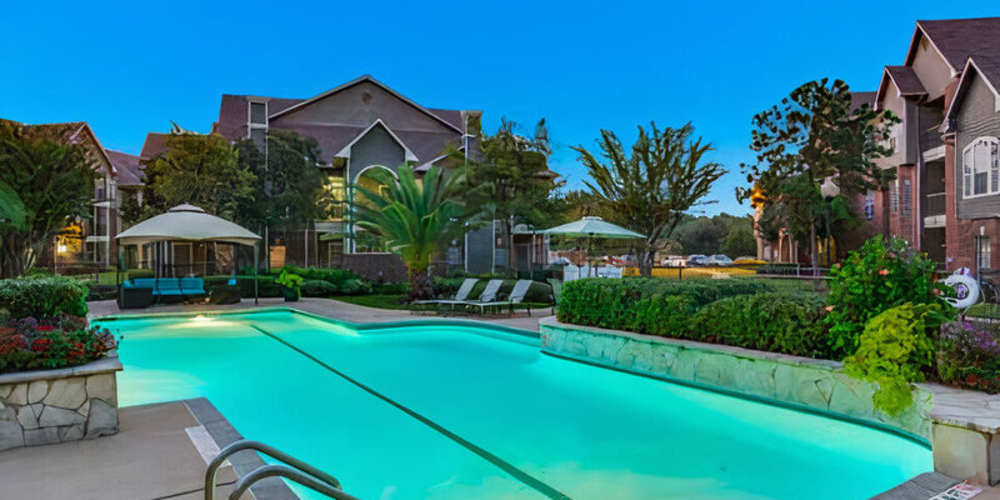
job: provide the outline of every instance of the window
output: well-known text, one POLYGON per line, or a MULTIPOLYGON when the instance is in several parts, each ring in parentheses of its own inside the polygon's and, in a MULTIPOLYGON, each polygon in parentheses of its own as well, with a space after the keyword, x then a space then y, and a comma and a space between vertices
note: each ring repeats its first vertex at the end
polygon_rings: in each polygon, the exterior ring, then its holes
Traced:
POLYGON ((963 197, 967 198, 1000 193, 1000 139, 993 137, 980 137, 972 142, 963 150, 962 157, 963 187, 963 197))
POLYGON ((978 268, 981 270, 987 270, 991 269, 991 252, 990 237, 986 236, 981 236, 977 238, 979 243, 979 257, 978 268))
POLYGON ((912 196, 911 179, 903 179, 903 187, 899 197, 902 216, 907 217, 911 215, 911 206, 912 196))
POLYGON ((865 196, 864 203, 864 215, 866 220, 871 220, 874 218, 875 200, 875 195, 873 191, 869 191, 865 196))
POLYGON ((898 178, 891 183, 889 191, 891 211, 895 214, 898 210, 898 190, 898 178))
POLYGON ((256 124, 265 125, 267 124, 266 107, 266 103, 262 102, 250 102, 250 124, 256 124))

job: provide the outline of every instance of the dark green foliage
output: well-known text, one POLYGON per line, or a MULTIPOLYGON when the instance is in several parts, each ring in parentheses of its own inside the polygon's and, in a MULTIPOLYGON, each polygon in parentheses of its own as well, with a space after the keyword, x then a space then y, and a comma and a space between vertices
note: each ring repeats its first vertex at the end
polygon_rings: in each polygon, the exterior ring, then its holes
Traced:
POLYGON ((329 283, 335 287, 338 295, 352 295, 372 293, 372 286, 351 270, 336 268, 303 268, 295 266, 285 266, 283 269, 302 277, 307 281, 324 281, 329 283))
MULTIPOLYGON (((592 278, 572 281, 565 284, 562 290, 558 312, 560 321, 584 325, 612 328, 623 328, 636 322, 647 324, 655 320, 637 320, 639 305, 643 303, 645 310, 656 310, 662 306, 651 299, 655 296, 685 296, 689 301, 691 306, 697 308, 724 297, 771 291, 771 287, 764 282, 753 280, 690 280, 680 281, 651 278, 628 278, 617 280, 592 278), (650 298, 649 302, 642 301, 650 298)), ((683 304, 673 303, 668 308, 678 308, 683 304)))
POLYGON ((239 303, 241 299, 240 291, 238 286, 225 285, 214 289, 210 292, 210 304, 232 304, 239 303))
POLYGON ((682 337, 689 327, 689 320, 697 310, 697 306, 691 297, 684 295, 672 295, 656 294, 637 301, 634 308, 634 316, 627 318, 625 329, 641 333, 671 337, 682 337))
POLYGON ((692 319, 686 338, 695 340, 720 343, 753 349, 818 358, 825 358, 831 356, 822 319, 825 304, 817 294, 770 292, 750 295, 742 295, 721 299, 702 308, 692 319))
POLYGON ((308 280, 301 286, 301 292, 304 297, 330 297, 338 294, 338 287, 330 282, 320 280, 308 280))
POLYGON ((86 302, 88 290, 86 285, 80 281, 69 277, 50 276, 0 280, 0 308, 6 309, 12 318, 21 318, 32 317, 40 319, 54 317, 60 314, 67 314, 75 316, 86 316, 88 309, 86 302))
POLYGON ((829 293, 828 302, 833 308, 825 318, 830 328, 830 340, 837 359, 853 354, 857 348, 859 337, 870 319, 889 309, 904 303, 925 304, 939 303, 939 297, 948 287, 934 281, 933 273, 937 265, 924 254, 915 252, 906 241, 899 238, 884 239, 878 236, 867 241, 862 248, 851 252, 842 264, 834 266, 830 271, 829 293))
POLYGON ((404 282, 402 283, 381 283, 373 286, 373 293, 381 295, 392 295, 405 294, 409 289, 409 285, 404 282))
POLYGON ((1000 393, 1000 338, 995 324, 987 325, 977 325, 967 322, 953 322, 942 326, 937 353, 937 374, 942 382, 953 385, 992 393, 1000 393))

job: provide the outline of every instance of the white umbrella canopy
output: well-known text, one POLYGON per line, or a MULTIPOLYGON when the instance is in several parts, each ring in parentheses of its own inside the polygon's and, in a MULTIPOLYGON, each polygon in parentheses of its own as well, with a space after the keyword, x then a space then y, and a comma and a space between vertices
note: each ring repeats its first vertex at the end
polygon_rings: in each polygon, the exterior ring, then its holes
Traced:
POLYGON ((253 246, 260 240, 260 236, 234 223, 213 215, 208 214, 200 208, 186 203, 172 208, 166 212, 143 221, 118 234, 115 238, 122 244, 140 244, 159 241, 208 241, 225 242, 253 246))
POLYGON ((543 234, 558 235, 572 237, 576 237, 626 239, 642 239, 646 236, 605 221, 602 218, 594 216, 584 216, 579 220, 542 231, 543 234))

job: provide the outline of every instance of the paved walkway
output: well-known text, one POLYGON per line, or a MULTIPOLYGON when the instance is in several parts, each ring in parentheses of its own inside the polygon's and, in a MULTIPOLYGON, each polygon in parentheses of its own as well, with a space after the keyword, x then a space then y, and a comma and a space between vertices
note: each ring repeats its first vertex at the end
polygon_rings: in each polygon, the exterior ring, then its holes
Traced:
MULTIPOLYGON (((122 408, 119 413, 120 429, 118 434, 97 439, 9 450, 0 453, 0 497, 13 499, 144 500, 163 499, 192 500, 203 498, 203 480, 206 462, 188 434, 188 429, 197 429, 201 425, 183 402, 175 402, 122 408)), ((231 467, 227 466, 220 470, 217 483, 226 485, 217 489, 217 498, 227 498, 236 479, 231 467)))
MULTIPOLYGON (((134 309, 120 310, 115 300, 96 301, 88 302, 91 316, 96 317, 112 314, 140 314, 174 312, 190 312, 226 310, 239 310, 269 307, 290 307, 326 317, 357 323, 375 323, 405 320, 417 320, 438 319, 442 317, 438 315, 416 314, 407 310, 394 310, 373 308, 325 298, 303 298, 296 302, 285 302, 280 298, 262 298, 259 305, 255 306, 252 299, 245 299, 238 304, 224 305, 187 305, 183 304, 159 305, 143 309, 134 309)), ((552 308, 531 311, 531 317, 521 310, 511 317, 505 315, 496 317, 465 315, 447 316, 456 318, 480 321, 533 331, 538 331, 538 323, 541 318, 552 315, 552 308)))

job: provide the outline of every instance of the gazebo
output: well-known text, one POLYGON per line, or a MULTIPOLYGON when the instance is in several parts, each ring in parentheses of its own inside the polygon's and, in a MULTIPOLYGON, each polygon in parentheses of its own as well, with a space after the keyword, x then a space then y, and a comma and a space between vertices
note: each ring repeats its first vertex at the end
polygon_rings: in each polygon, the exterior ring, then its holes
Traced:
MULTIPOLYGON (((192 242, 217 242, 251 246, 254 250, 254 292, 255 304, 258 303, 258 291, 257 272, 259 253, 257 243, 261 240, 260 236, 232 222, 207 213, 201 208, 188 204, 184 204, 173 207, 164 213, 145 220, 118 234, 116 239, 120 245, 141 245, 149 243, 177 241, 192 242)), ((159 278, 159 264, 154 271, 159 278)))

